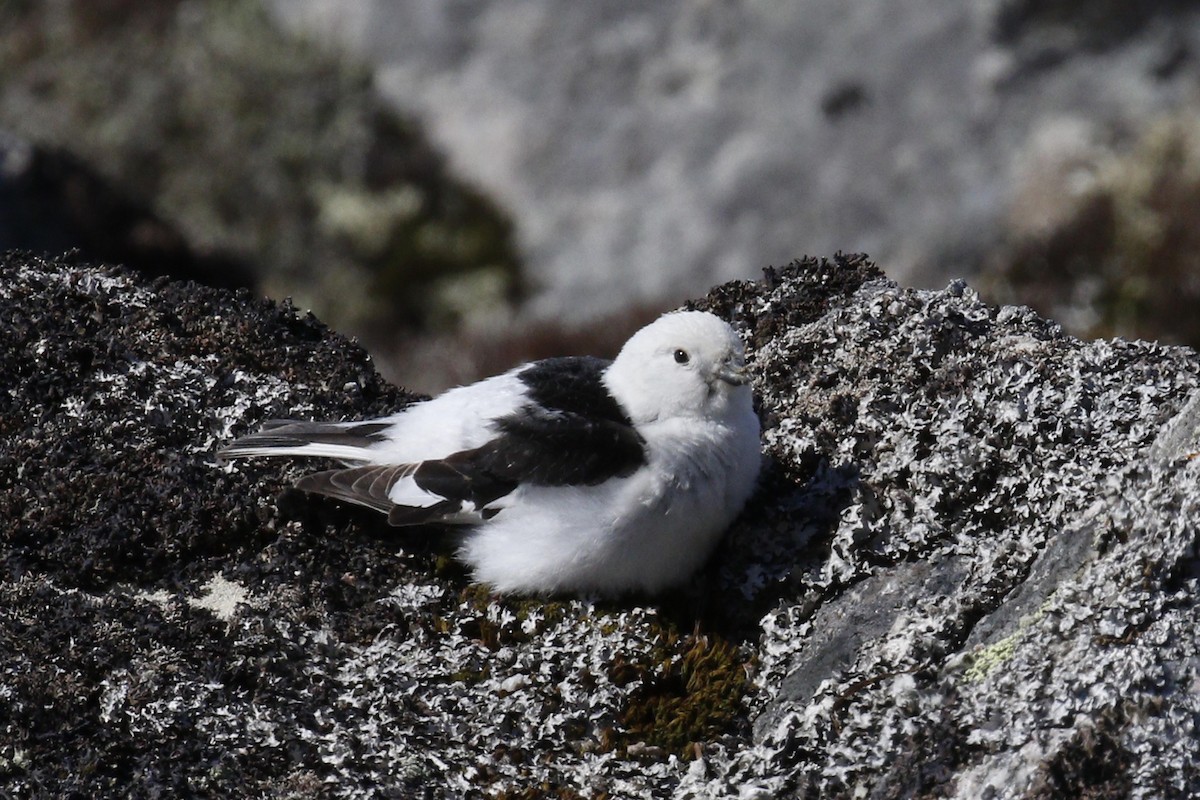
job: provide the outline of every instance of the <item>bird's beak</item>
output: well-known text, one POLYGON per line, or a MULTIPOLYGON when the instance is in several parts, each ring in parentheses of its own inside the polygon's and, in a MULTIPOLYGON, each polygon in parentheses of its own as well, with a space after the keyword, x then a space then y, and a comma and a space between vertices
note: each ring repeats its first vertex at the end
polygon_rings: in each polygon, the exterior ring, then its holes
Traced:
POLYGON ((715 373, 717 378, 724 381, 729 384, 737 386, 746 384, 751 380, 746 365, 741 362, 726 361, 715 373))

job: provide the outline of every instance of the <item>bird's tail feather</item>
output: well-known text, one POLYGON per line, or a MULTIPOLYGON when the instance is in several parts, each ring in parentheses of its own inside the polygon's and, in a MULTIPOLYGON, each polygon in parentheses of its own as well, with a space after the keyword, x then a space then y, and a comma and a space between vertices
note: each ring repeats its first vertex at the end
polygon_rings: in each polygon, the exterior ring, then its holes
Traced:
POLYGON ((420 468, 419 464, 403 465, 369 465, 344 469, 328 470, 304 476, 295 483, 296 488, 367 507, 387 514, 389 524, 400 527, 436 522, 446 524, 479 522, 479 514, 455 515, 463 506, 462 501, 429 497, 430 503, 423 505, 408 505, 396 503, 391 496, 392 489, 400 482, 410 478, 420 468))
POLYGON ((347 462, 366 462, 370 460, 373 447, 385 439, 379 434, 388 427, 387 423, 377 421, 332 423, 283 420, 270 420, 258 432, 238 439, 216 453, 221 458, 232 458, 258 456, 304 456, 332 458, 347 462))

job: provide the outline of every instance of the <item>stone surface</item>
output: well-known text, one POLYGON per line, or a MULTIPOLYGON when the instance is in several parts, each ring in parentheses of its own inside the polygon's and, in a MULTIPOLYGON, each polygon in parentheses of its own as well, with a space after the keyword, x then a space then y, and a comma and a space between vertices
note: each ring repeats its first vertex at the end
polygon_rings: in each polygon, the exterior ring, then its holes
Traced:
POLYGON ((269 417, 365 417, 399 407, 413 398, 381 382, 361 349, 291 308, 190 284, 146 281, 127 271, 8 255, 0 272, 0 794, 47 795, 514 796, 840 797, 1188 797, 1200 790, 1200 644, 1196 626, 1200 473, 1194 409, 1200 363, 1195 351, 1140 342, 1075 340, 1025 308, 987 306, 962 282, 934 292, 901 288, 860 257, 801 261, 753 283, 724 284, 696 303, 730 318, 746 335, 770 464, 758 493, 709 566, 680 593, 610 602, 487 597, 452 563, 452 544, 437 532, 390 531, 379 517, 286 489, 305 464, 215 462, 215 447, 269 417))
POLYGON ((880 282, 868 284, 817 321, 777 331, 778 317, 808 280, 758 291, 741 313, 771 327, 754 345, 763 407, 778 421, 766 434, 767 446, 798 490, 760 526, 737 528, 728 546, 755 559, 727 560, 728 577, 751 597, 772 596, 772 610, 762 618, 753 746, 715 758, 708 779, 688 779, 685 794, 735 796, 756 785, 767 796, 906 796, 933 792, 959 796, 1186 796, 1200 787, 1195 745, 1196 630, 1193 626, 1198 493, 1193 402, 1199 362, 1194 351, 1140 342, 1074 340, 1025 309, 988 307, 960 282, 941 292, 913 292, 880 282), (833 519, 813 532, 795 521, 833 519), (762 574, 766 554, 777 570, 762 574))

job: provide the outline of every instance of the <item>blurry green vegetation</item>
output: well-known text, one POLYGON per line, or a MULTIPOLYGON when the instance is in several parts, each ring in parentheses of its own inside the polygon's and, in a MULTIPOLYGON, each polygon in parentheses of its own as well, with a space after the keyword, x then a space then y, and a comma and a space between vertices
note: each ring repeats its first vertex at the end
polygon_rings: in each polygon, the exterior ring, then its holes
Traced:
POLYGON ((179 227, 196 248, 229 250, 259 265, 261 286, 268 294, 289 295, 336 327, 382 337, 397 327, 434 328, 456 324, 465 315, 503 313, 521 292, 510 220, 482 194, 456 180, 414 126, 388 110, 375 94, 369 72, 338 54, 278 31, 257 0, 218 0, 202 3, 173 0, 65 0, 51 4, 0 0, 0 125, 34 141, 61 147, 82 157, 105 176, 179 227))
POLYGON ((1028 305, 1071 328, 1071 333, 1088 338, 1118 336, 1200 346, 1200 179, 1200 115, 1186 114, 1152 124, 1129 153, 1100 164, 1086 189, 1069 198, 1065 197, 1052 225, 1020 239, 987 271, 982 282, 985 294, 995 301, 1028 305))

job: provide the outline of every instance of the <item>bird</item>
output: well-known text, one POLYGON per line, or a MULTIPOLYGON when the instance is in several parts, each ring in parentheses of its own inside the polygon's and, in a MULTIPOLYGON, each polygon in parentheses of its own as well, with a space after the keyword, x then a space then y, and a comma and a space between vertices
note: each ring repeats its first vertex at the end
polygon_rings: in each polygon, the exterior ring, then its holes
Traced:
POLYGON ((411 405, 383 418, 344 422, 268 421, 259 432, 237 439, 217 454, 222 459, 262 456, 317 457, 336 460, 342 465, 303 476, 296 488, 381 511, 392 526, 437 525, 457 527, 461 534, 456 555, 471 569, 474 579, 497 593, 541 596, 655 594, 683 583, 700 568, 753 493, 761 466, 760 428, 741 339, 730 325, 711 312, 682 310, 664 314, 631 336, 612 361, 592 356, 557 357, 535 361, 411 405))

